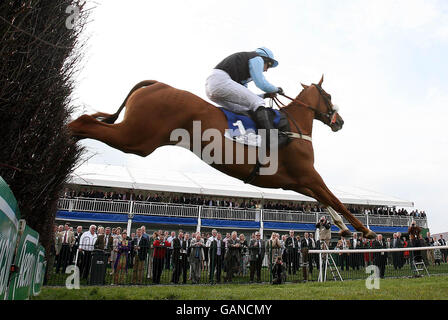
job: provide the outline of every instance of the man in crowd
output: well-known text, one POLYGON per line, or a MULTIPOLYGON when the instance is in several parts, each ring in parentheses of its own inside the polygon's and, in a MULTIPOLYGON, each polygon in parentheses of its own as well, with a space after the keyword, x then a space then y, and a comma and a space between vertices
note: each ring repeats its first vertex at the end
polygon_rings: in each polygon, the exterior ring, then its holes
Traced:
POLYGON ((312 274, 313 264, 312 266, 312 261, 309 256, 308 252, 311 248, 312 250, 312 245, 310 237, 308 232, 306 232, 305 234, 304 232, 304 237, 301 242, 302 265, 303 279, 305 281, 307 281, 307 266, 310 273, 311 274, 312 274))
POLYGON ((134 248, 135 254, 133 272, 133 278, 132 280, 133 284, 138 284, 136 283, 142 284, 145 267, 145 264, 149 247, 149 241, 147 237, 143 237, 143 233, 141 227, 136 230, 137 233, 134 248))
MULTIPOLYGON (((319 243, 314 239, 313 233, 309 233, 309 235, 311 242, 311 250, 315 250, 318 248, 320 249, 319 243)), ((315 264, 317 269, 319 269, 319 254, 312 254, 309 256, 312 264, 314 263, 315 264)))
MULTIPOLYGON (((75 261, 76 257, 77 252, 79 256, 78 250, 79 246, 79 242, 83 232, 82 230, 82 226, 78 226, 76 230, 76 232, 74 232, 74 242, 72 250, 71 261, 75 261)), ((79 267, 79 257, 77 263, 79 267)))
POLYGON ((140 228, 142 231, 142 237, 146 238, 149 242, 150 237, 146 232, 146 228, 143 224, 140 228))
MULTIPOLYGON (((402 258, 403 252, 393 252, 392 255, 392 262, 395 270, 403 268, 402 267, 402 258)), ((399 238, 397 233, 395 233, 393 234, 393 238, 391 241, 391 248, 403 248, 403 243, 401 239, 399 238)))
POLYGON ((170 247, 171 244, 167 241, 165 241, 164 234, 160 234, 158 239, 155 240, 153 244, 154 248, 153 265, 153 283, 156 284, 160 284, 160 279, 162 272, 163 268, 163 264, 166 253, 166 248, 170 247))
POLYGON ((111 253, 113 249, 113 238, 110 227, 106 227, 105 229, 104 242, 104 251, 107 257, 108 262, 110 262, 111 257, 111 253))
POLYGON ((250 270, 250 282, 254 282, 254 274, 256 271, 257 277, 257 282, 261 282, 261 269, 263 260, 265 255, 265 251, 266 247, 264 242, 261 238, 260 232, 256 232, 255 235, 256 239, 250 241, 249 248, 250 270))
POLYGON ((239 270, 239 258, 240 246, 239 239, 236 237, 238 236, 236 231, 232 231, 230 239, 227 240, 226 245, 225 263, 226 267, 226 276, 224 280, 227 282, 231 282, 234 274, 236 274, 239 270))
POLYGON ((59 232, 59 238, 60 248, 59 257, 56 268, 56 273, 60 273, 60 268, 62 265, 62 271, 64 274, 67 266, 67 265, 71 263, 70 259, 71 255, 71 250, 73 245, 75 241, 74 234, 71 230, 70 232, 70 227, 69 223, 66 223, 64 227, 64 231, 59 232))
POLYGON ((100 226, 98 228, 97 237, 94 245, 94 249, 103 250, 104 250, 105 240, 105 236, 104 227, 100 226))
MULTIPOLYGON (((351 265, 353 270, 358 270, 361 268, 359 267, 363 265, 363 255, 359 253, 351 253, 351 265)), ((355 232, 352 239, 350 239, 350 248, 354 250, 358 250, 362 247, 361 243, 358 238, 357 233, 355 232)))
MULTIPOLYGON (((213 228, 211 236, 207 239, 206 244, 206 246, 209 250, 210 265, 209 272, 209 282, 213 284, 216 266, 217 260, 216 262, 217 256, 217 242, 216 244, 217 238, 217 230, 213 228)), ((220 254, 221 252, 221 247, 220 249, 220 254)))
POLYGON ((298 254, 298 242, 296 238, 294 236, 294 231, 292 230, 290 231, 289 232, 289 237, 286 239, 285 244, 286 251, 287 263, 288 274, 291 274, 291 270, 292 268, 292 273, 295 275, 298 268, 298 263, 297 258, 298 254))
MULTIPOLYGON (((411 225, 408 229, 409 238, 411 243, 412 248, 413 247, 420 247, 419 236, 422 230, 416 223, 413 219, 411 225)), ((414 260, 416 260, 421 261, 422 255, 421 256, 421 251, 410 251, 410 260, 412 268, 414 268, 414 263, 413 265, 414 260)))
POLYGON ((91 225, 88 231, 84 232, 80 238, 79 251, 82 256, 81 259, 81 269, 80 271, 82 279, 87 279, 90 268, 91 262, 91 256, 97 238, 97 234, 95 233, 96 229, 96 225, 91 225))
POLYGON ((221 233, 216 233, 216 237, 210 242, 210 257, 211 261, 210 270, 210 275, 209 279, 210 283, 214 283, 214 276, 216 273, 216 282, 221 284, 221 273, 223 265, 224 258, 225 252, 225 245, 223 241, 222 242, 222 237, 221 233))
MULTIPOLYGON (((448 262, 448 249, 443 249, 441 250, 442 256, 442 261, 444 262, 448 262)), ((446 246, 446 241, 443 237, 443 235, 441 234, 438 241, 441 247, 442 246, 446 246)))
POLYGON ((54 243, 55 253, 55 260, 56 266, 60 264, 60 253, 62 246, 62 239, 61 235, 64 230, 64 226, 59 224, 54 232, 54 239, 55 239, 54 243))
POLYGON ((194 284, 200 283, 202 262, 204 258, 203 247, 204 247, 204 243, 199 232, 196 234, 196 238, 192 239, 190 244, 191 246, 191 251, 190 262, 192 266, 192 272, 191 276, 193 285, 194 284))
MULTIPOLYGON (((175 284, 178 284, 180 277, 180 276, 184 269, 184 265, 185 261, 183 260, 184 256, 183 257, 182 252, 184 245, 184 241, 183 232, 179 231, 177 237, 172 240, 172 245, 173 249, 172 254, 172 259, 174 267, 173 268, 173 272, 171 282, 175 284)), ((184 277, 185 279, 185 274, 184 277)))
MULTIPOLYGON (((379 268, 380 272, 380 278, 384 278, 385 274, 385 270, 387 258, 387 253, 383 251, 379 252, 375 252, 374 255, 374 264, 379 268)), ((383 236, 380 234, 378 234, 377 238, 373 243, 373 248, 376 249, 386 249, 386 244, 383 240, 383 236)))
MULTIPOLYGON (((170 270, 171 266, 172 266, 172 262, 171 260, 173 249, 172 244, 173 246, 173 241, 176 237, 176 234, 173 230, 170 235, 166 238, 169 243, 171 243, 171 246, 167 248, 166 255, 165 268, 169 270, 170 270)), ((167 231, 166 233, 168 233, 167 231)))
POLYGON ((181 267, 182 265, 182 271, 181 269, 183 282, 185 285, 187 280, 188 274, 187 276, 187 271, 189 267, 189 255, 191 251, 190 247, 191 241, 189 237, 189 233, 186 232, 184 235, 184 239, 181 243, 181 249, 180 253, 182 262, 181 267))
MULTIPOLYGON (((341 270, 344 270, 344 265, 347 271, 350 269, 349 268, 349 254, 347 253, 342 253, 341 258, 341 262, 340 260, 341 266, 341 270)), ((344 238, 346 237, 341 237, 342 249, 342 250, 346 250, 350 248, 349 247, 350 243, 344 238)))
MULTIPOLYGON (((327 220, 325 216, 322 216, 316 226, 319 236, 319 241, 320 249, 323 250, 328 250, 330 245, 331 235, 331 225, 329 221, 327 220)), ((322 254, 322 264, 324 268, 325 269, 322 270, 324 274, 326 271, 325 266, 326 268, 326 254, 322 254)))

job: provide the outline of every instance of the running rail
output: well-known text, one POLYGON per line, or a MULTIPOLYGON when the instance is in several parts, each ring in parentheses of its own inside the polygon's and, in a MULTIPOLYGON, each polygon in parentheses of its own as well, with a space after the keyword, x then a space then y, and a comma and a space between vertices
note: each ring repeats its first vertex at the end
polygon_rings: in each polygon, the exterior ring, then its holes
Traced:
POLYGON ((429 250, 444 249, 448 249, 448 245, 444 246, 440 246, 420 247, 413 247, 401 248, 379 249, 372 248, 368 249, 354 249, 334 250, 336 249, 328 250, 309 250, 308 253, 317 253, 315 254, 324 253, 366 253, 387 252, 392 252, 413 251, 429 250))

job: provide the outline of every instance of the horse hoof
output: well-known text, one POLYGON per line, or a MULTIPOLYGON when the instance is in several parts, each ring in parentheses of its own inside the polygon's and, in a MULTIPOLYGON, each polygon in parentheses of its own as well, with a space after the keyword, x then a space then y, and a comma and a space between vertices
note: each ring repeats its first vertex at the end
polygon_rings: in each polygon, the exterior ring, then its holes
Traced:
POLYGON ((350 229, 346 229, 344 230, 340 230, 338 234, 341 237, 349 237, 353 234, 348 230, 350 229))
POLYGON ((371 230, 368 230, 368 232, 364 232, 363 235, 364 238, 371 239, 375 239, 377 237, 376 233, 371 230))

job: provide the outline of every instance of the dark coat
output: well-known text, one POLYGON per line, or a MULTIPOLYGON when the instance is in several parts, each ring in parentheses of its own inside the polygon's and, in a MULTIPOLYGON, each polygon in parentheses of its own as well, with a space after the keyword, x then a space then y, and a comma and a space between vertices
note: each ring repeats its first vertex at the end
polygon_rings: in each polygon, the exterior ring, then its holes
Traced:
POLYGON ((143 235, 140 240, 139 246, 137 248, 137 237, 135 240, 134 247, 136 255, 137 257, 138 255, 139 260, 142 261, 146 260, 149 248, 149 241, 147 237, 143 237, 143 235))
POLYGON ((258 245, 258 241, 254 239, 253 238, 250 242, 249 249, 249 257, 250 261, 255 261, 258 259, 263 259, 265 254, 266 246, 264 240, 260 239, 261 248, 261 252, 260 253, 260 248, 258 245))

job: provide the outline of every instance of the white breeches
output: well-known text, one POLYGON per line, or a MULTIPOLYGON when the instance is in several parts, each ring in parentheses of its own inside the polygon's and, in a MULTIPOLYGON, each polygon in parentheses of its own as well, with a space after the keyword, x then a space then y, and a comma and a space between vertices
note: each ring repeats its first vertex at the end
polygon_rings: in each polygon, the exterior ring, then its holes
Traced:
POLYGON ((238 112, 255 111, 260 106, 265 106, 265 101, 259 96, 253 93, 246 87, 232 80, 226 72, 218 69, 214 69, 206 81, 206 95, 210 100, 227 109, 234 112, 238 112))

